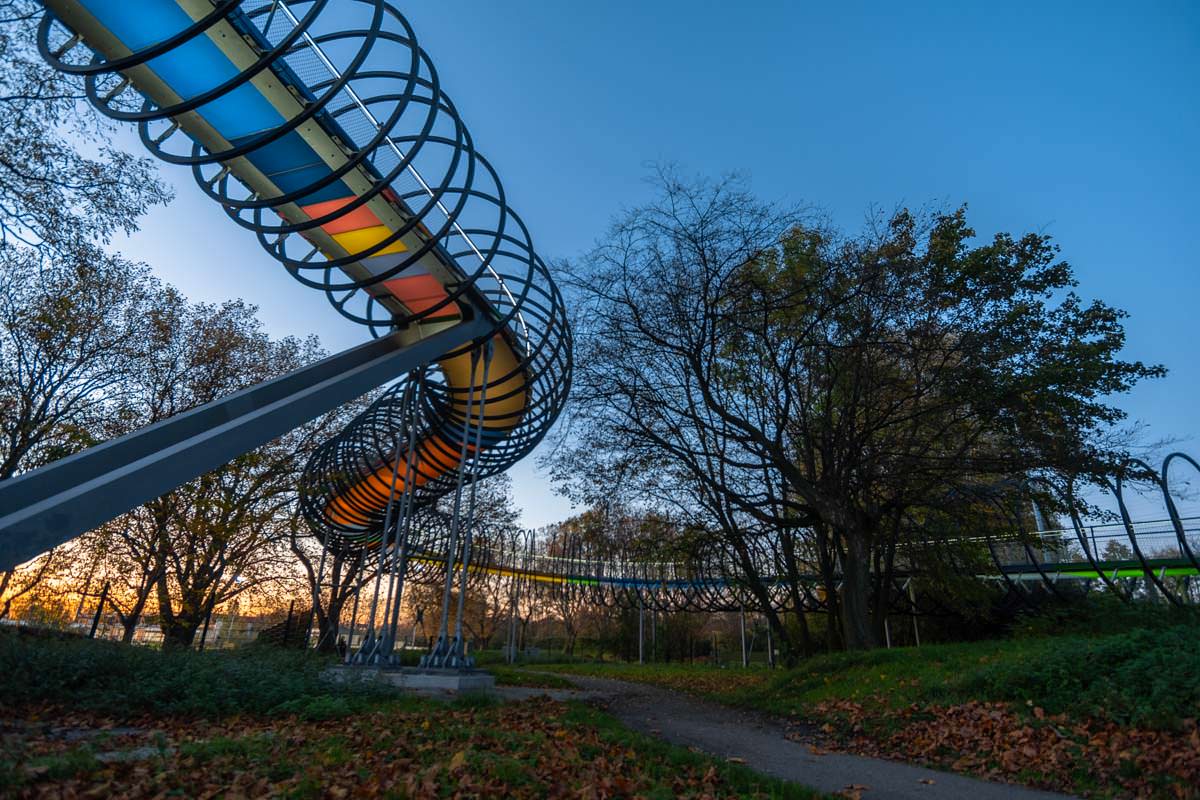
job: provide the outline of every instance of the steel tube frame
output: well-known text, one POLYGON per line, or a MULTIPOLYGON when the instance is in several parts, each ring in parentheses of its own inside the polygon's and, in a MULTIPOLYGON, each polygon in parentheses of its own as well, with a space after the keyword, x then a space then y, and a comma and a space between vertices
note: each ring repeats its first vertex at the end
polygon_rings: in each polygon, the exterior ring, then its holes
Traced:
POLYGON ((404 332, 393 333, 86 450, 0 484, 0 569, 10 569, 245 453, 378 386, 488 334, 493 324, 477 312, 472 318, 411 343, 404 332))
MULTIPOLYGON (((483 346, 483 373, 478 404, 479 412, 474 427, 474 450, 471 463, 471 479, 467 509, 467 519, 464 531, 463 552, 460 567, 460 586, 457 604, 454 638, 452 642, 452 651, 462 664, 472 666, 465 657, 463 638, 463 619, 465 611, 465 603, 472 557, 472 547, 475 527, 477 523, 477 502, 478 480, 476 475, 475 462, 482 449, 482 436, 484 428, 485 415, 483 410, 486 404, 491 363, 494 354, 491 341, 483 346)), ((467 462, 462 462, 461 470, 467 470, 467 462)))

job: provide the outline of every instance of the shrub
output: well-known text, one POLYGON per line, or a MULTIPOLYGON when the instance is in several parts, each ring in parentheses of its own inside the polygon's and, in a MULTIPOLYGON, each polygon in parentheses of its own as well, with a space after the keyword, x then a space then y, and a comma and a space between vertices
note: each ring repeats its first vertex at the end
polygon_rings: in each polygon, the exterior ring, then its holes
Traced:
POLYGON ((1200 717, 1200 632, 1195 625, 1187 624, 1166 628, 1137 630, 1101 638, 1063 637, 1033 660, 1005 660, 979 668, 964 677, 959 688, 968 693, 1017 701, 1031 700, 1052 713, 1067 711, 1121 723, 1158 727, 1177 727, 1183 719, 1200 717))
MULTIPOLYGON (((387 690, 365 684, 332 687, 319 674, 331 664, 326 658, 309 653, 259 648, 222 652, 166 652, 109 642, 72 639, 31 639, 8 631, 0 634, 0 704, 6 707, 50 703, 118 715, 130 715, 149 712, 198 716, 268 712, 298 698, 331 697, 379 697, 387 690)), ((321 713, 331 713, 328 704, 321 713)))
POLYGON ((1012 633, 1018 637, 1062 636, 1068 634, 1078 634, 1092 636, 1124 633, 1136 629, 1162 629, 1200 622, 1200 616, 1195 608, 1177 608, 1169 604, 1144 602, 1126 603, 1108 593, 1094 593, 1068 602, 1048 603, 1036 609, 1018 615, 1012 625, 1012 633))

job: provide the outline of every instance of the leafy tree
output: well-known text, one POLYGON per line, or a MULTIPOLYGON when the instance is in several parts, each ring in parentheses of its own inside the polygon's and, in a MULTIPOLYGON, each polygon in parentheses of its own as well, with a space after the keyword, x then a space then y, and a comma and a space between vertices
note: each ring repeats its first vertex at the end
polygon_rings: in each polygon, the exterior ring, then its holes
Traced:
MULTIPOLYGON (((146 505, 156 525, 154 558, 163 558, 168 568, 158 574, 155 586, 160 622, 167 645, 189 646, 198 628, 216 606, 291 569, 288 553, 289 528, 298 477, 318 431, 306 425, 243 455, 146 505)), ((138 426, 174 415, 297 368, 323 356, 315 336, 303 341, 290 337, 274 341, 265 334, 252 306, 234 300, 217 306, 205 304, 167 306, 153 316, 156 331, 150 359, 145 368, 131 419, 138 426)))
POLYGON ((56 548, 44 553, 23 566, 12 570, 0 571, 0 620, 6 619, 20 602, 40 589, 48 577, 53 576, 62 565, 61 551, 56 548))
POLYGON ((0 481, 96 443, 98 436, 145 353, 145 327, 161 288, 144 267, 107 254, 96 247, 81 244, 44 262, 32 249, 0 245, 0 481))
MULTIPOLYGON (((111 145, 109 126, 93 113, 82 113, 80 85, 50 68, 36 51, 34 31, 44 9, 32 0, 0 1, 0 481, 95 443, 95 438, 140 348, 139 327, 157 286, 145 269, 100 248, 118 231, 132 232, 146 209, 171 197, 150 160, 133 156, 111 145)), ((37 580, 20 591, 30 593, 49 572, 37 565, 21 579, 37 580)), ((0 581, 13 596, 15 573, 0 571, 0 581)))
MULTIPOLYGON (((108 561, 108 571, 121 574, 114 600, 128 639, 148 608, 157 612, 167 646, 187 646, 212 609, 247 591, 288 577, 294 566, 287 545, 299 473, 310 447, 332 432, 321 419, 254 450, 122 516, 87 536, 84 543, 108 561)), ((137 334, 141 348, 123 377, 122 390, 112 401, 113 407, 93 432, 104 440, 168 418, 323 357, 316 338, 272 340, 263 330, 253 307, 236 300, 220 304, 192 304, 171 287, 162 287, 144 316, 137 334)))
MULTIPOLYGON (((572 279, 586 318, 578 331, 575 440, 596 453, 590 459, 637 471, 648 484, 674 483, 693 512, 740 554, 743 534, 770 537, 788 561, 787 536, 801 541, 790 557, 813 556, 830 590, 846 647, 874 646, 901 548, 929 532, 920 523, 927 513, 980 517, 980 508, 1002 508, 1004 519, 1017 520, 1030 486, 1064 486, 1068 481, 1096 479, 1121 468, 1125 453, 1114 431, 1125 415, 1109 400, 1164 369, 1121 359, 1124 313, 1099 301, 1085 303, 1074 291, 1073 271, 1047 236, 1035 234, 978 241, 962 207, 949 213, 875 215, 863 233, 849 237, 816 220, 759 203, 738 181, 689 183, 664 173, 658 200, 623 216, 572 279)), ((1065 504, 1065 495, 1039 489, 1044 504, 1065 504)), ((741 558, 749 581, 758 570, 752 558, 741 558)))
POLYGON ((171 197, 148 158, 133 156, 112 146, 110 125, 84 105, 79 83, 49 67, 35 49, 35 27, 45 10, 33 0, 0 1, 0 476, 0 481, 94 442, 93 433, 110 394, 120 386, 143 338, 137 334, 157 287, 145 269, 99 248, 118 231, 132 232, 146 209, 171 197))
POLYGON ((168 201, 171 193, 158 177, 155 165, 148 157, 131 155, 112 145, 110 123, 82 102, 82 83, 51 68, 36 51, 36 27, 45 10, 34 0, 0 0, 0 245, 28 245, 47 256, 74 251, 80 242, 108 241, 116 231, 134 232, 139 218, 151 206, 168 201))

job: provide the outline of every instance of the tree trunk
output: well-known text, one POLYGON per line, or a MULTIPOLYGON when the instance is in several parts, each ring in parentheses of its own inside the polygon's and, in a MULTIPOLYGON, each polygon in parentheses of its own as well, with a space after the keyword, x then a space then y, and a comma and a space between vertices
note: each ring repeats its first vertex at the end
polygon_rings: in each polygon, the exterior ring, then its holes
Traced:
POLYGON ((188 616, 175 616, 169 621, 163 621, 160 626, 163 634, 163 649, 170 651, 190 649, 194 642, 196 633, 202 623, 202 619, 195 619, 188 616))
POLYGON ((159 562, 152 574, 145 577, 144 583, 140 586, 134 603, 128 615, 122 615, 118 608, 117 613, 123 629, 121 642, 127 644, 132 643, 137 627, 140 622, 151 593, 155 590, 158 578, 165 570, 165 566, 159 562))
POLYGON ((565 628, 564 654, 568 657, 573 657, 575 645, 576 635, 573 628, 565 628))
MULTIPOLYGON (((742 578, 766 617, 786 661, 791 664, 796 661, 795 645, 784 625, 780 614, 775 610, 768 587, 756 570, 747 545, 740 533, 733 541, 735 552, 741 566, 742 578)), ((792 541, 790 534, 784 532, 783 537, 785 543, 784 555, 790 590, 796 588, 794 552, 789 551, 792 541)), ((801 615, 802 627, 801 626, 802 646, 807 653, 808 641, 807 626, 801 615)))
MULTIPOLYGON (((803 601, 800 588, 800 577, 795 552, 795 537, 789 532, 785 532, 782 536, 785 564, 787 572, 789 593, 791 597, 797 618, 800 632, 800 647, 804 656, 809 655, 812 651, 811 635, 805 614, 803 601)), ((797 660, 790 640, 784 639, 787 645, 784 655, 785 663, 789 666, 794 666, 797 660)))
POLYGON ((886 640, 885 627, 890 604, 895 560, 895 555, 899 526, 898 516, 885 546, 881 548, 877 542, 876 550, 880 558, 873 581, 874 601, 874 634, 877 642, 886 640))
POLYGON ((124 615, 118 611, 118 616, 123 629, 121 641, 126 644, 132 643, 137 627, 140 622, 145 606, 149 596, 149 588, 138 597, 138 598, 128 614, 124 615))
POLYGON ((839 601, 836 561, 828 527, 820 522, 812 526, 816 539, 818 562, 827 615, 826 636, 826 648, 830 653, 841 649, 840 626, 833 621, 841 618, 841 605, 839 601))
POLYGON ((302 550, 293 542, 292 549, 306 565, 312 587, 313 607, 317 619, 319 636, 316 648, 318 652, 327 653, 336 652, 338 647, 338 633, 341 617, 347 602, 352 600, 358 588, 358 582, 361 577, 364 558, 362 553, 347 562, 341 555, 333 555, 329 576, 329 595, 327 605, 316 583, 318 576, 313 571, 302 550))
POLYGON ((206 605, 202 600, 186 594, 181 598, 179 612, 173 609, 165 572, 158 577, 156 584, 159 602, 160 628, 163 635, 163 650, 189 649, 192 645, 196 632, 204 621, 206 605))
POLYGON ((868 649, 875 647, 877 643, 871 623, 870 604, 870 590, 871 586, 869 537, 858 530, 845 533, 846 557, 842 566, 842 589, 840 601, 842 635, 847 650, 868 649))

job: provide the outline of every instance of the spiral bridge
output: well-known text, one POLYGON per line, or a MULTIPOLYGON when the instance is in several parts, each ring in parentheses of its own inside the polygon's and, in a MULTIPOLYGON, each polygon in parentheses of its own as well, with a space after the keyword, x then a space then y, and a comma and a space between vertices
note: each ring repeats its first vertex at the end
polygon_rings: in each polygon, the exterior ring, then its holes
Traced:
MULTIPOLYGON (((828 610, 831 585, 812 553, 785 565, 769 533, 750 539, 743 553, 723 550, 715 537, 668 556, 638 548, 567 538, 537 546, 484 535, 476 539, 475 486, 531 452, 562 410, 571 378, 571 341, 562 298, 490 163, 482 156, 413 29, 393 5, 382 0, 46 0, 38 47, 57 69, 82 77, 89 101, 109 118, 135 123, 145 146, 162 161, 191 168, 196 184, 300 283, 322 292, 338 313, 383 340, 414 347, 402 379, 388 386, 366 411, 312 455, 299 488, 303 513, 327 552, 370 555, 378 566, 364 660, 388 656, 405 578, 444 585, 440 664, 466 664, 446 621, 456 574, 459 607, 471 581, 506 580, 535 592, 572 593, 592 603, 670 610, 828 610), (449 512, 436 507, 442 498, 453 498, 449 512)), ((1025 602, 1095 586, 1129 600, 1152 594, 1179 605, 1198 601, 1197 520, 1181 516, 1167 484, 1171 468, 1200 470, 1194 460, 1176 453, 1159 470, 1135 469, 1162 492, 1167 517, 1156 524, 1133 523, 1119 479, 1112 486, 1121 522, 1026 532, 1018 524, 1004 537, 962 535, 980 557, 956 565, 957 572, 996 582, 1025 602), (1101 546, 1124 537, 1128 548, 1101 546)), ((22 507, 57 492, 54 509, 89 506, 62 489, 113 471, 97 456, 86 473, 73 464, 16 478, 0 490, 0 546, 30 529, 22 507)), ((922 575, 922 542, 910 541, 886 587, 890 607, 902 613, 938 613, 938 596, 916 590, 922 575)), ((38 537, 0 554, 5 563, 70 535, 55 514, 45 512, 38 537)), ((73 521, 75 532, 155 495, 146 486, 73 521)), ((255 446, 248 436, 159 481, 166 488, 219 463, 219 454, 255 446)), ((118 442, 114 446, 123 464, 142 458, 143 451, 118 442)), ((350 373, 380 353, 366 352, 341 370, 350 373)), ((145 482, 147 467, 126 482, 145 482)))

